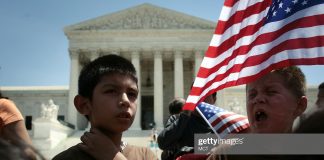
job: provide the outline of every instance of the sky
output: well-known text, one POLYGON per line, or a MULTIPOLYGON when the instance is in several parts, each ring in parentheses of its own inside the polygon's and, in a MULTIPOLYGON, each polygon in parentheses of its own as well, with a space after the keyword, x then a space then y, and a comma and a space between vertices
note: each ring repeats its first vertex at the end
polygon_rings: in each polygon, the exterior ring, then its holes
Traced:
MULTIPOLYGON (((0 86, 69 86, 70 58, 68 52, 68 41, 63 31, 64 27, 94 18, 139 5, 144 3, 148 3, 198 17, 215 22, 217 22, 223 2, 223 0, 119 0, 45 0, 30 0, 26 1, 16 0, 0 0, 0 19, 1 23, 0 28, 0 86)), ((301 66, 306 76, 308 85, 317 85, 324 81, 324 66, 301 66)))

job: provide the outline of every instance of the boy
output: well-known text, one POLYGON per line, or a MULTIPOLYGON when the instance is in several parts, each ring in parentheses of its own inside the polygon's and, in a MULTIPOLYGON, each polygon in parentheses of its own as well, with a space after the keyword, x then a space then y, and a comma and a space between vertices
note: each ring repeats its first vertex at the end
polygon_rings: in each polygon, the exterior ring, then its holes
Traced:
POLYGON ((86 65, 82 70, 79 77, 78 94, 74 100, 75 107, 79 112, 87 117, 91 124, 91 128, 90 132, 86 132, 81 138, 82 143, 72 147, 54 157, 54 160, 69 159, 69 160, 76 159, 84 160, 101 159, 112 159, 116 160, 123 159, 156 159, 154 153, 147 148, 128 145, 121 141, 122 133, 130 127, 135 117, 137 106, 138 87, 136 73, 135 69, 131 62, 124 58, 116 55, 106 55, 95 60, 86 65))
MULTIPOLYGON (((251 133, 292 133, 293 121, 304 112, 307 106, 307 99, 305 95, 306 87, 305 77, 301 69, 295 66, 292 66, 274 70, 258 79, 246 85, 246 105, 248 118, 250 125, 251 133)), ((261 158, 270 159, 278 159, 277 155, 273 157, 265 156, 235 155, 227 155, 226 159, 263 159, 261 158)), ((208 159, 211 160, 219 159, 220 155, 225 157, 224 151, 231 148, 221 147, 214 149, 208 159)))
POLYGON ((305 83, 305 77, 300 68, 294 66, 284 68, 275 70, 255 81, 246 85, 247 101, 247 113, 252 133, 291 133, 294 120, 304 112, 307 106, 307 99, 305 95, 306 88, 305 83))

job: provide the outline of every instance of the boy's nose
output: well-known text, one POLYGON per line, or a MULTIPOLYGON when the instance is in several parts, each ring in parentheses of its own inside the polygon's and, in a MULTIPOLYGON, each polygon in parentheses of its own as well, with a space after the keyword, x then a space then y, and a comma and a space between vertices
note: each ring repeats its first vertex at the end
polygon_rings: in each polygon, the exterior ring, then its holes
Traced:
POLYGON ((262 95, 257 95, 254 99, 253 104, 261 103, 265 103, 265 101, 266 101, 264 96, 262 95))
POLYGON ((120 105, 124 106, 128 106, 127 107, 131 104, 128 102, 130 102, 126 93, 124 93, 121 95, 120 104, 120 105))

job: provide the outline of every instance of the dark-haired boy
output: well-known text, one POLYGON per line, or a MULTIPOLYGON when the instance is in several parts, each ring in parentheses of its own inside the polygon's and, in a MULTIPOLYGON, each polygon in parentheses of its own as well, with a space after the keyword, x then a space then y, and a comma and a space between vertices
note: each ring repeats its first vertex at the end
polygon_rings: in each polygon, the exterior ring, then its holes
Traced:
POLYGON ((121 141, 122 133, 130 127, 134 119, 136 113, 137 105, 138 87, 136 73, 135 69, 131 62, 121 56, 115 55, 107 55, 101 57, 86 65, 82 70, 79 77, 78 94, 74 100, 75 107, 79 112, 87 117, 91 124, 91 128, 90 132, 86 132, 81 138, 82 143, 72 147, 54 157, 54 160, 69 159, 87 160, 98 159, 112 159, 116 160, 129 159, 156 159, 154 153, 148 148, 129 145, 121 141))

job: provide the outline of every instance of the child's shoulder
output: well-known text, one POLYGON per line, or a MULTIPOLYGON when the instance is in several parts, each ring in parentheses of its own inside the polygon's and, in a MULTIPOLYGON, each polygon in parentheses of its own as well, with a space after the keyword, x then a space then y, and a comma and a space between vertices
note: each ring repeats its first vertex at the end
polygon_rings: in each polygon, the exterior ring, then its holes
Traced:
POLYGON ((76 145, 74 146, 73 146, 66 150, 56 155, 53 159, 54 160, 94 160, 94 158, 90 156, 90 155, 83 151, 76 145))

